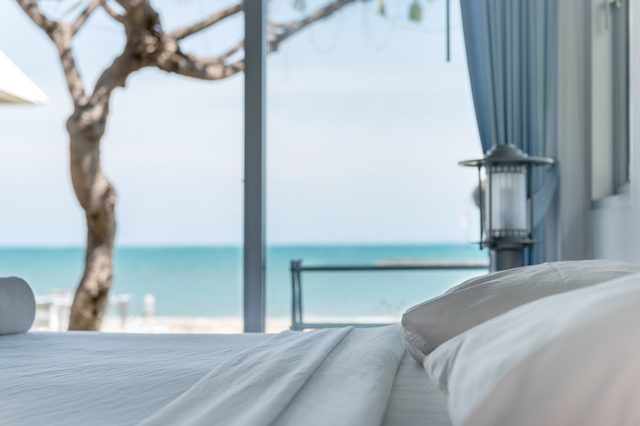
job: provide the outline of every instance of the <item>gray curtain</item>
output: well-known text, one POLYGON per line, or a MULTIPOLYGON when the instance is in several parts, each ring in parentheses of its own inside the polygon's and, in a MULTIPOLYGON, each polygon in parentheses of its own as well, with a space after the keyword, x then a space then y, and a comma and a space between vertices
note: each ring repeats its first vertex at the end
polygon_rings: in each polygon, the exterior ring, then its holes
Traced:
MULTIPOLYGON (((461 0, 461 10, 470 79, 481 143, 485 152, 497 144, 514 144, 529 155, 554 157, 558 155, 557 129, 558 106, 557 85, 558 77, 557 48, 558 44, 557 27, 557 0, 461 0)), ((533 199, 536 207, 534 237, 538 241, 529 255, 529 260, 532 264, 555 259, 556 253, 554 237, 556 226, 555 197, 558 184, 556 166, 534 173, 534 190, 533 199)))

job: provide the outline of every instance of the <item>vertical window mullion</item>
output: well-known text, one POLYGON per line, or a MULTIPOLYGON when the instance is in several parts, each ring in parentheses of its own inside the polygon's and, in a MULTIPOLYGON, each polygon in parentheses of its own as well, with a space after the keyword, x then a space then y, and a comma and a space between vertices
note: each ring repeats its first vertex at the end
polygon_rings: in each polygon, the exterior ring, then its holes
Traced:
POLYGON ((263 332, 265 328, 265 259, 266 255, 265 232, 265 83, 267 36, 267 0, 244 0, 245 29, 244 112, 244 199, 243 290, 243 315, 245 332, 263 332))

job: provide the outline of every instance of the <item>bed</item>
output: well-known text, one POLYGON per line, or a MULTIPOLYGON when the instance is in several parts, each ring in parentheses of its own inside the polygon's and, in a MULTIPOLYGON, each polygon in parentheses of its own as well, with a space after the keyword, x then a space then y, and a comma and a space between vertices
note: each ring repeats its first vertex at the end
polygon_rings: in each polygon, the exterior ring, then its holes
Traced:
POLYGON ((329 328, 310 332, 286 331, 278 334, 210 335, 149 335, 82 333, 24 333, 31 325, 35 303, 27 283, 18 279, 0 279, 0 319, 0 425, 118 425, 153 426, 176 425, 260 425, 351 426, 366 425, 493 426, 640 425, 640 282, 640 264, 604 261, 575 261, 543 264, 475 277, 406 311, 400 324, 368 328, 329 328), (19 291, 27 309, 16 307, 19 291))
MULTIPOLYGON (((275 336, 262 334, 224 335, 161 335, 105 334, 84 332, 56 333, 30 333, 0 337, 0 411, 3 425, 105 425, 176 424, 174 415, 184 420, 182 409, 191 410, 200 403, 207 404, 206 398, 175 407, 167 413, 166 408, 191 390, 205 378, 230 360, 253 350, 265 354, 275 346, 266 344, 275 336)), ((286 401, 284 410, 275 416, 274 424, 298 424, 301 416, 306 416, 305 424, 359 424, 369 424, 376 419, 386 425, 449 425, 445 401, 441 393, 430 383, 422 366, 404 352, 399 326, 380 329, 350 329, 335 349, 349 352, 338 360, 326 355, 314 370, 316 375, 335 381, 334 375, 341 375, 351 382, 355 380, 353 372, 345 369, 345 359, 351 357, 393 357, 400 353, 399 362, 390 368, 391 375, 357 379, 368 384, 354 386, 369 394, 372 385, 382 389, 370 397, 354 395, 341 406, 335 399, 327 408, 328 399, 321 388, 325 385, 308 380, 286 401), (398 346, 384 354, 374 353, 368 342, 382 333, 386 343, 392 341, 398 346)), ((244 424, 232 414, 223 424, 244 424)), ((297 340, 298 333, 285 333, 285 337, 297 340)), ((250 409, 256 402, 239 401, 250 409)), ((203 422, 210 424, 212 418, 205 416, 203 422)), ((262 367, 253 364, 254 373, 262 367)), ((201 419, 196 419, 188 423, 197 424, 201 419)), ((233 413, 242 408, 235 407, 233 413)))

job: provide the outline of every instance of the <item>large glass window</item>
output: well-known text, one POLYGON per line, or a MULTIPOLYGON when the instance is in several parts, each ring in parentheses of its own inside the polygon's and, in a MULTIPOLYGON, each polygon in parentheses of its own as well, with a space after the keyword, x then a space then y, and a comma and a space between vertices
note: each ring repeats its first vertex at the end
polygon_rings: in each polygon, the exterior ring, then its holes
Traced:
MULTIPOLYGON (((476 177, 457 166, 458 160, 480 156, 465 60, 458 3, 452 2, 451 62, 446 62, 445 1, 347 2, 337 10, 323 9, 327 1, 269 1, 269 38, 267 118, 268 330, 275 331, 290 326, 291 298, 290 263, 298 259, 305 265, 381 265, 444 261, 484 261, 487 256, 470 243, 478 236, 478 211, 472 200, 476 177)), ((237 1, 155 2, 162 23, 149 32, 169 32, 227 9, 195 35, 186 34, 174 54, 190 54, 219 60, 201 62, 194 56, 184 56, 159 66, 146 66, 127 77, 126 88, 114 90, 100 152, 103 171, 116 188, 117 227, 110 306, 103 330, 240 332, 242 300, 243 91, 242 60, 243 17, 237 1), (222 70, 214 82, 200 80, 222 62, 232 65, 222 70)), ((21 45, 6 42, 0 45, 52 99, 40 109, 3 110, 3 135, 13 142, 1 146, 0 188, 7 211, 0 240, 0 274, 24 276, 33 286, 42 307, 38 327, 62 329, 75 285, 81 280, 85 256, 85 212, 79 208, 69 174, 68 137, 64 124, 72 108, 62 71, 53 44, 16 4, 0 4, 2 41, 21 33, 21 45)), ((305 273, 303 301, 306 319, 380 322, 396 319, 404 309, 479 271, 419 272, 305 273)), ((121 24, 99 8, 74 39, 73 54, 88 91, 125 45, 121 24)), ((74 19, 86 4, 64 7, 62 2, 42 2, 45 14, 59 20, 74 19)))

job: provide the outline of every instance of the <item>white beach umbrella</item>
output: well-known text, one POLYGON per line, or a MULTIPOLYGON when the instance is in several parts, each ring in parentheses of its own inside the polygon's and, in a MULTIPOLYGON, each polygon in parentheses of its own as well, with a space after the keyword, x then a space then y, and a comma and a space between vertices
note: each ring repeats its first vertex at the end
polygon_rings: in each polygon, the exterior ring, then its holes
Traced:
POLYGON ((15 104, 30 104, 41 105, 48 102, 48 98, 1 50, 0 53, 0 104, 4 103, 15 104))

